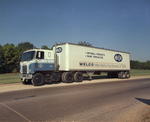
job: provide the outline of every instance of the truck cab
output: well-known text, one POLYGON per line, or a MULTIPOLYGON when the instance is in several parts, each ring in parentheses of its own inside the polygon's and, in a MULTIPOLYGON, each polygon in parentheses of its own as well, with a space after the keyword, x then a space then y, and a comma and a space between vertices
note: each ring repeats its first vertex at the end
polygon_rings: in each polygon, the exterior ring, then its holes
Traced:
POLYGON ((30 83, 32 78, 33 80, 33 76, 34 74, 39 72, 54 71, 54 54, 52 50, 36 49, 30 49, 32 50, 28 50, 24 52, 23 52, 20 64, 20 74, 19 76, 21 80, 23 83, 24 84, 28 83, 29 81, 30 83))

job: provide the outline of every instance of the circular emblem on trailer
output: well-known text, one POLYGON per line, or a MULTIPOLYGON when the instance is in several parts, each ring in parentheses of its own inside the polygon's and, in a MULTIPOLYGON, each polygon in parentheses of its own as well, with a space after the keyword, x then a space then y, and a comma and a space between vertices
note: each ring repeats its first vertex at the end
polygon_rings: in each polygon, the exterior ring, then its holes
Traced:
POLYGON ((57 48, 56 49, 56 53, 61 53, 63 49, 61 48, 63 47, 59 47, 57 48))
POLYGON ((120 62, 124 59, 123 58, 120 54, 116 54, 114 57, 115 61, 120 62))

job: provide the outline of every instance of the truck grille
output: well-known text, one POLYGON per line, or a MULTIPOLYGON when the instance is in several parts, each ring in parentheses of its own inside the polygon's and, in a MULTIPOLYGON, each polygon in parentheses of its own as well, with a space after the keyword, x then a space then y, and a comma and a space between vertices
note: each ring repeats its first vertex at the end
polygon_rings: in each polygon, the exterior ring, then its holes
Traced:
POLYGON ((22 68, 23 74, 27 74, 27 66, 22 66, 22 68))

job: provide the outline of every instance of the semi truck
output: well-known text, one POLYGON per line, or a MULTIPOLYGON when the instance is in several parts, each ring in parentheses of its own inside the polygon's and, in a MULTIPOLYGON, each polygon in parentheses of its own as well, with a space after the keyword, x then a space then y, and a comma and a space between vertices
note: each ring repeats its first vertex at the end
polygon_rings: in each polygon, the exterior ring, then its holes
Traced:
POLYGON ((83 78, 83 73, 86 73, 89 77, 89 79, 92 79, 93 74, 101 74, 101 72, 107 72, 108 79, 109 78, 111 78, 116 77, 122 79, 126 78, 130 78, 130 53, 120 51, 105 49, 94 47, 80 45, 69 43, 64 43, 62 44, 56 45, 56 43, 53 47, 53 50, 37 49, 30 49, 26 51, 23 52, 20 64, 20 72, 19 76, 23 84, 27 84, 31 82, 34 86, 38 86, 42 85, 46 82, 57 82, 61 81, 65 83, 76 82, 82 82, 83 78))

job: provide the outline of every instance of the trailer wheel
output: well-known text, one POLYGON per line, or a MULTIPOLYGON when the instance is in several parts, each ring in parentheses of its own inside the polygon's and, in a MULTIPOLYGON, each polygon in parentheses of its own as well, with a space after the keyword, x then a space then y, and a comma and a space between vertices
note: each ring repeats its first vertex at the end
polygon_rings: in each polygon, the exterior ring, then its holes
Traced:
POLYGON ((44 84, 44 78, 43 74, 39 73, 37 73, 33 76, 32 83, 34 86, 39 86, 44 84))
POLYGON ((73 74, 70 72, 66 72, 64 76, 64 79, 65 83, 69 83, 73 82, 73 74))
POLYGON ((126 77, 126 78, 130 78, 130 72, 128 71, 125 73, 126 77))
POLYGON ((121 73, 122 72, 118 72, 118 78, 121 79, 122 78, 121 73))
POLYGON ((82 82, 83 78, 83 76, 82 72, 76 72, 74 75, 74 80, 77 82, 82 82))
POLYGON ((121 75, 121 79, 125 79, 126 77, 125 71, 124 73, 122 70, 121 75))
POLYGON ((62 80, 65 84, 64 76, 65 78, 65 73, 67 72, 63 72, 62 76, 61 77, 62 80))

